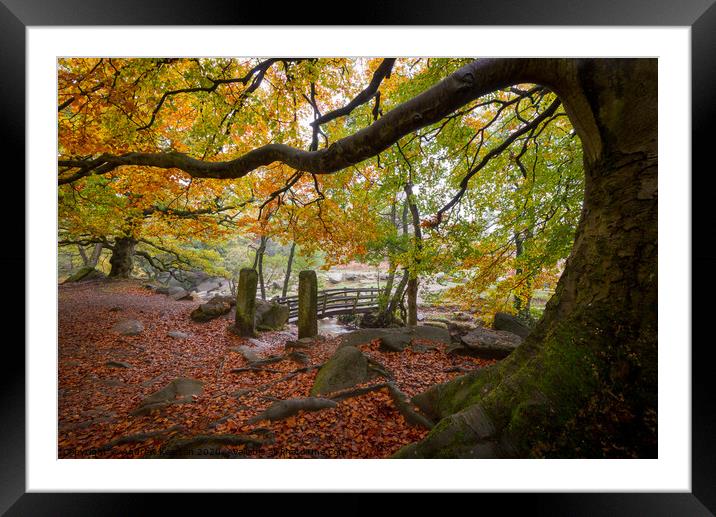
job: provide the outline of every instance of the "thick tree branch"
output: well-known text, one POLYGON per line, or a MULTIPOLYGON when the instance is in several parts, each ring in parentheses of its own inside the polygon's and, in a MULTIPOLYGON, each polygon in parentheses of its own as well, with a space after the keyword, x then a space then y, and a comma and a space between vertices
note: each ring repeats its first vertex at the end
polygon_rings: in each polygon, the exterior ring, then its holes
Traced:
MULTIPOLYGON (((219 162, 202 161, 180 153, 130 153, 119 156, 105 154, 93 160, 58 160, 58 166, 79 169, 76 173, 59 179, 59 184, 68 183, 91 174, 103 174, 125 165, 135 165, 179 169, 194 177, 227 179, 243 177, 255 169, 277 162, 281 162, 297 170, 315 174, 330 174, 374 156, 394 144, 400 137, 437 122, 467 103, 487 93, 512 85, 530 82, 547 86, 558 94, 575 86, 576 64, 573 60, 549 59, 480 59, 466 65, 434 86, 390 111, 369 126, 352 135, 337 141, 327 148, 315 151, 300 150, 283 144, 269 144, 253 150, 234 160, 219 162)), ((579 120, 583 129, 588 123, 587 117, 582 116, 579 120)))

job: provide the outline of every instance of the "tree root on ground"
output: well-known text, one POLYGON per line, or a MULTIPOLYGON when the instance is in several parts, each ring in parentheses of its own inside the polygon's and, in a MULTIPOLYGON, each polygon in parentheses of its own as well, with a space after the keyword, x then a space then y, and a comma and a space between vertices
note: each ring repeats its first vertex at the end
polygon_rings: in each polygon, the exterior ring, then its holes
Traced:
POLYGON ((323 409, 332 408, 338 404, 334 401, 329 399, 312 397, 306 398, 299 398, 284 400, 275 403, 263 412, 247 421, 249 423, 254 423, 263 420, 279 420, 287 418, 296 414, 300 411, 318 411, 323 409))
POLYGON ((340 401, 343 400, 386 388, 400 413, 403 415, 407 422, 413 425, 418 425, 431 430, 435 424, 426 417, 412 408, 407 396, 402 392, 391 382, 385 382, 370 386, 343 391, 336 393, 329 397, 332 400, 340 401))

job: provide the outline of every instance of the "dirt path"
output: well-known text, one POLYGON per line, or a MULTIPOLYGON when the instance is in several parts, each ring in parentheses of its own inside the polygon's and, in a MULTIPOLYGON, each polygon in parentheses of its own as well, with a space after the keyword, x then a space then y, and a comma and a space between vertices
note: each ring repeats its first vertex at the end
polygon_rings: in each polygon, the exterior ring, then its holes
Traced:
MULTIPOLYGON (((155 455, 170 437, 189 437, 200 434, 271 433, 274 442, 250 453, 243 445, 227 447, 239 456, 278 457, 377 458, 389 456, 402 446, 425 436, 425 428, 408 425, 385 390, 340 401, 336 407, 316 412, 302 412, 285 420, 247 424, 248 420, 278 400, 308 396, 317 370, 293 373, 304 365, 285 360, 268 365, 268 371, 245 371, 233 374, 230 370, 247 367, 245 358, 231 349, 246 344, 262 357, 283 353, 286 340, 296 338, 294 326, 279 332, 262 333, 257 341, 240 338, 227 331, 231 315, 202 324, 191 321, 188 314, 199 304, 189 301, 176 301, 143 288, 135 281, 78 284, 59 287, 59 381, 58 392, 59 458, 134 458, 155 455), (203 392, 187 403, 175 404, 145 416, 130 415, 146 397, 180 376, 203 381, 203 392), (136 336, 122 336, 111 330, 113 325, 124 318, 141 320, 145 330, 136 336), (166 335, 171 330, 189 334, 184 340, 166 335), (110 361, 125 363, 129 368, 107 366, 110 361)), ((441 349, 425 353, 405 352, 398 354, 380 353, 374 343, 361 346, 363 351, 390 369, 399 388, 410 397, 433 384, 451 379, 460 373, 442 371, 456 366, 474 368, 490 363, 472 358, 449 356, 441 349)), ((307 351, 311 367, 325 362, 336 350, 338 338, 320 341, 307 351)))

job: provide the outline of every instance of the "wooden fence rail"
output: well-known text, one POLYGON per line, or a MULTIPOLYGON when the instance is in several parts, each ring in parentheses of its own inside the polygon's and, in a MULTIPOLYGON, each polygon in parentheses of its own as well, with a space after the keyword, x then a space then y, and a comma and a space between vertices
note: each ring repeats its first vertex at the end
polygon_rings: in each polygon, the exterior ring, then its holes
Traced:
MULTIPOLYGON (((381 289, 377 288, 336 288, 319 291, 317 297, 318 318, 344 314, 354 314, 370 312, 378 308, 378 299, 381 289)), ((289 322, 296 322, 298 315, 298 296, 289 296, 285 297, 279 297, 276 301, 280 304, 287 305, 289 309, 289 322)))

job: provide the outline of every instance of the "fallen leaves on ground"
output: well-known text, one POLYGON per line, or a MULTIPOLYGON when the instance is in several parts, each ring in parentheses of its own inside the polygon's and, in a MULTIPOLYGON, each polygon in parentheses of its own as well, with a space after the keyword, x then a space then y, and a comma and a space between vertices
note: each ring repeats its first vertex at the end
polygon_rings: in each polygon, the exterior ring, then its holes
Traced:
MULTIPOLYGON (((196 435, 268 433, 275 440, 254 450, 243 445, 225 447, 238 457, 279 458, 387 458, 405 445, 423 438, 428 430, 407 424, 385 388, 340 401, 336 407, 314 412, 303 412, 283 420, 246 423, 278 400, 308 396, 318 369, 295 372, 304 366, 287 359, 267 365, 267 371, 230 372, 249 365, 242 355, 229 348, 248 345, 262 358, 283 354, 285 341, 296 338, 295 326, 288 326, 286 331, 264 332, 253 342, 230 333, 231 314, 205 323, 195 323, 188 317, 198 302, 177 301, 144 288, 137 281, 112 281, 60 286, 59 291, 59 328, 58 445, 60 458, 136 458, 152 456, 172 437, 191 437, 196 435), (173 404, 144 416, 131 416, 143 399, 181 376, 203 381, 203 392, 188 402, 173 404), (122 336, 111 330, 113 325, 124 318, 142 321, 145 331, 133 336, 122 336), (167 336, 169 330, 190 334, 185 340, 167 336), (110 361, 126 363, 130 368, 108 367, 110 361)), ((410 397, 435 384, 463 375, 448 368, 477 368, 495 362, 446 354, 443 346, 426 352, 384 353, 375 341, 358 347, 367 355, 386 367, 394 376, 395 385, 410 397)), ((335 351, 340 339, 335 337, 317 341, 307 352, 311 367, 323 364, 335 351)), ((381 377, 363 386, 385 382, 381 377)))

